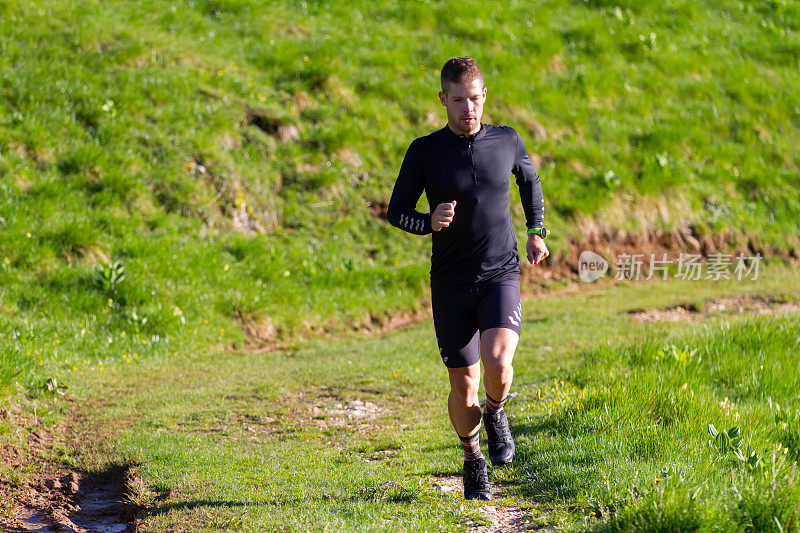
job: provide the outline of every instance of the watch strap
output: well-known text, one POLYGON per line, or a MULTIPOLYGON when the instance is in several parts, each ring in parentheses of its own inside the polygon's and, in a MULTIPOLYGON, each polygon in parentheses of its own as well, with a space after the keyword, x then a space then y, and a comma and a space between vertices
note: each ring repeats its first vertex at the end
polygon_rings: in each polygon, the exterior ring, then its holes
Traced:
POLYGON ((535 234, 541 236, 543 239, 546 235, 546 230, 542 227, 532 227, 527 230, 528 235, 529 234, 535 234))

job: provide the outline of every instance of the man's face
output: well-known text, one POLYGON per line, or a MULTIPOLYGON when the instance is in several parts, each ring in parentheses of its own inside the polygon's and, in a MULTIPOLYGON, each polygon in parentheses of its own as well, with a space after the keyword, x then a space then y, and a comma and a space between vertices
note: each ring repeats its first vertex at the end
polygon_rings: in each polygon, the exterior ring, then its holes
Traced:
POLYGON ((487 89, 483 85, 483 80, 478 78, 470 81, 465 81, 454 83, 450 82, 446 84, 447 92, 439 92, 440 102, 447 108, 448 123, 451 129, 456 133, 470 135, 476 133, 480 130, 480 122, 486 97, 487 89))

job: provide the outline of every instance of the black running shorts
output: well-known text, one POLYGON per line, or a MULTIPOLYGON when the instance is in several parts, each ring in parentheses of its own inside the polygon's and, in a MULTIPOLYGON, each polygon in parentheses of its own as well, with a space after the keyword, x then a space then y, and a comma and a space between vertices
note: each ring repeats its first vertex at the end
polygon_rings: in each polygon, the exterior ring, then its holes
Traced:
POLYGON ((456 368, 470 366, 479 361, 480 335, 488 329, 502 327, 514 330, 518 335, 521 330, 521 312, 520 285, 518 280, 511 279, 466 289, 456 289, 438 288, 432 290, 432 310, 435 330, 440 353, 444 364, 448 367, 456 368))

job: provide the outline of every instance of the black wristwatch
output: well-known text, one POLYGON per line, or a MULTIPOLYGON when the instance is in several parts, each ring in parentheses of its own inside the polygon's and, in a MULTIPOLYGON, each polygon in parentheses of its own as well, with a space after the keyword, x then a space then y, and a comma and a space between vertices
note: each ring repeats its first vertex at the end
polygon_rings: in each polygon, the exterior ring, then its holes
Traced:
POLYGON ((546 228, 542 226, 543 227, 533 227, 528 229, 528 234, 534 234, 539 235, 542 239, 546 238, 549 233, 549 232, 546 228))

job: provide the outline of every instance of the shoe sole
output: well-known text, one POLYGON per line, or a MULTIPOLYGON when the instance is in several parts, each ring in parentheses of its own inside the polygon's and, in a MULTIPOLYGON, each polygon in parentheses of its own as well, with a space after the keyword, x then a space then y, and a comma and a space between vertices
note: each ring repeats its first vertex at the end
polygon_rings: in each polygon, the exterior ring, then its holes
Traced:
POLYGON ((491 460, 491 464, 494 466, 504 466, 509 464, 513 461, 513 457, 507 461, 499 461, 491 460))
POLYGON ((470 497, 465 497, 465 500, 471 500, 478 499, 488 501, 492 500, 492 496, 491 495, 487 496, 483 495, 476 495, 478 496, 470 497))
MULTIPOLYGON (((503 466, 507 465, 512 462, 515 456, 515 453, 512 453, 511 457, 505 461, 495 459, 489 456, 490 461, 493 466, 503 466)), ((484 414, 482 417, 483 426, 487 426, 486 419, 486 415, 484 414)), ((509 432, 510 434, 510 427, 509 432)), ((512 439, 513 442, 513 436, 512 439)))

